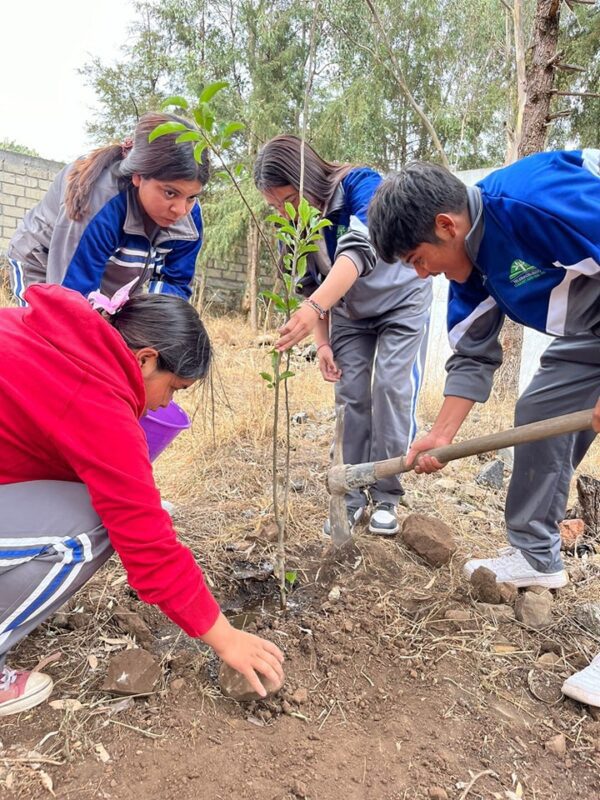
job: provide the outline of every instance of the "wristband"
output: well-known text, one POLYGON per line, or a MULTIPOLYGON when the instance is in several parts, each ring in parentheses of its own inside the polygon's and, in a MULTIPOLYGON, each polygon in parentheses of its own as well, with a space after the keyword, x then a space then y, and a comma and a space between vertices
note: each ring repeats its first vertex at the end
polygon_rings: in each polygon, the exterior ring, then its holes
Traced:
POLYGON ((315 301, 310 298, 306 298, 303 302, 303 304, 307 304, 309 306, 317 313, 320 320, 324 320, 327 315, 327 310, 321 306, 315 301))
POLYGON ((321 344, 316 348, 316 352, 318 353, 321 348, 326 346, 331 348, 331 344, 329 342, 325 342, 321 344))

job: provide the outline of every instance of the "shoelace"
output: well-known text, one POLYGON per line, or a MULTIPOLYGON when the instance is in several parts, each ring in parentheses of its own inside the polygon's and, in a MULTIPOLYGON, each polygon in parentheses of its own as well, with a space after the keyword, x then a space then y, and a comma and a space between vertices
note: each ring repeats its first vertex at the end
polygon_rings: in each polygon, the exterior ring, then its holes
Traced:
POLYGON ((0 691, 6 691, 17 679, 17 671, 5 667, 1 674, 0 679, 0 691))
POLYGON ((382 502, 377 504, 375 510, 378 511, 382 510, 383 511, 392 512, 394 508, 394 503, 388 502, 382 502))

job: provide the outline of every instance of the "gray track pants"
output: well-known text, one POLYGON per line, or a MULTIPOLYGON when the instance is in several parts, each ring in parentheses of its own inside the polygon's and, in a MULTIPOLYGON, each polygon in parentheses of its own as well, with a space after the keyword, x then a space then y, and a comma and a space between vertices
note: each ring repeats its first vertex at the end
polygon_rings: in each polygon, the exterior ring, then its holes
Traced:
MULTIPOLYGON (((520 550, 534 568, 543 572, 553 572, 562 569, 558 523, 564 518, 570 483, 574 470, 586 454, 595 436, 593 430, 557 437, 516 447, 514 466, 506 503, 506 525, 510 543, 520 550)), ((553 340, 542 356, 539 369, 516 405, 515 423, 519 425, 588 408, 594 406, 600 394, 600 338, 590 335, 578 337, 567 337, 553 340)))
MULTIPOLYGON (((402 307, 376 317, 351 320, 333 312, 331 342, 336 365, 342 370, 342 377, 335 387, 336 403, 345 405, 345 427, 343 449, 345 463, 358 463, 398 456, 406 452, 416 433, 417 428, 415 415, 426 353, 430 290, 428 286, 426 292, 416 292, 414 297, 402 307)), ((399 479, 395 477, 378 481, 370 490, 373 501, 397 503, 403 492, 399 479)), ((364 494, 357 490, 346 495, 347 505, 360 506, 366 503, 364 494)))
POLYGON ((83 484, 57 481, 37 481, 17 484, 0 485, 0 670, 4 665, 6 654, 31 631, 51 615, 91 578, 113 552, 106 531, 92 507, 87 489, 83 484))

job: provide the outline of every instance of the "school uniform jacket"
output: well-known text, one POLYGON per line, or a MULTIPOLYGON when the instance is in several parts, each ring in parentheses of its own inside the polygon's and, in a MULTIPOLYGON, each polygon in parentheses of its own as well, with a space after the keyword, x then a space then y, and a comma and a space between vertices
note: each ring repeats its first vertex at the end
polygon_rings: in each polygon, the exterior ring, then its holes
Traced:
POLYGON ((320 252, 313 254, 308 258, 307 273, 300 286, 301 294, 309 296, 327 275, 336 259, 343 254, 352 260, 360 277, 335 307, 335 315, 352 319, 362 319, 376 317, 408 304, 423 307, 430 303, 430 288, 400 262, 390 265, 378 260, 374 247, 370 241, 367 223, 367 213, 369 204, 382 179, 380 174, 368 167, 359 167, 349 171, 340 182, 323 214, 333 224, 322 230, 323 238, 320 244, 320 252))
POLYGON ((467 191, 472 228, 465 241, 466 250, 475 267, 466 283, 450 282, 448 309, 448 332, 454 354, 448 361, 445 394, 485 402, 489 396, 494 372, 503 359, 498 337, 505 315, 522 325, 556 336, 574 336, 587 333, 600 334, 600 149, 537 153, 491 174, 467 191))
POLYGON ((190 297, 196 259, 202 243, 202 217, 198 202, 189 213, 170 228, 157 228, 150 242, 144 228, 144 219, 135 188, 118 174, 118 164, 105 170, 94 185, 90 195, 88 211, 82 221, 74 221, 68 216, 64 200, 71 164, 58 174, 44 198, 26 214, 10 242, 7 253, 11 263, 13 290, 19 301, 26 286, 38 283, 56 283, 86 295, 98 289, 109 295, 140 274, 151 293, 176 294, 186 299, 190 297))
POLYGON ((146 439, 138 420, 145 410, 146 394, 139 365, 119 333, 78 293, 55 285, 36 285, 26 291, 27 308, 0 308, 0 471, 0 485, 42 480, 74 481, 86 484, 93 506, 126 570, 129 582, 144 602, 155 604, 190 636, 200 636, 212 627, 220 611, 190 550, 178 541, 168 514, 161 508, 159 492, 154 483, 146 439))

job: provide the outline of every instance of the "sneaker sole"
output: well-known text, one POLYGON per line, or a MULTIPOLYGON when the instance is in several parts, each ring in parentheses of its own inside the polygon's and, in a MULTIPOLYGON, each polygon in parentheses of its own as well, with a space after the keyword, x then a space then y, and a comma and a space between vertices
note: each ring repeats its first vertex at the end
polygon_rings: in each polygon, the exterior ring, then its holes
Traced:
POLYGON ((600 693, 592 694, 586 691, 585 689, 569 685, 567 681, 563 685, 561 690, 563 694, 576 701, 582 704, 596 707, 600 707, 600 693))
POLYGON ((394 536, 398 533, 399 529, 399 525, 392 529, 386 529, 377 527, 373 527, 370 523, 368 528, 369 532, 375 535, 384 536, 394 536))
MULTIPOLYGON (((544 575, 537 577, 524 577, 521 579, 507 580, 502 582, 508 583, 518 588, 526 588, 532 586, 540 586, 544 588, 553 589, 564 588, 569 582, 569 578, 565 570, 561 572, 544 575)), ((475 570, 463 568, 463 574, 469 580, 475 570)))
POLYGON ((0 717, 16 714, 30 709, 44 702, 50 695, 53 689, 53 681, 48 678, 48 682, 39 686, 36 691, 10 701, 6 701, 0 704, 0 717))

